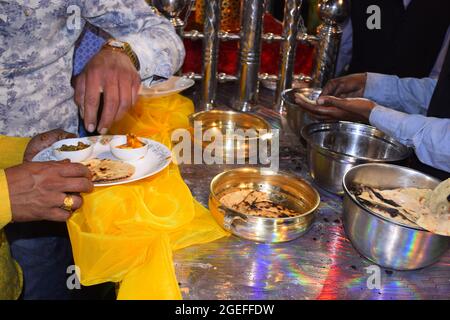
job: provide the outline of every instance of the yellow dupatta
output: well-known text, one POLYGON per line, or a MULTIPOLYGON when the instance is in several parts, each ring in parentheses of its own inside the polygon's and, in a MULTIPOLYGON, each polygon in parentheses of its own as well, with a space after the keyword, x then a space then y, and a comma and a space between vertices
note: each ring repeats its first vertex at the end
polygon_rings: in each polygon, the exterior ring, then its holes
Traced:
MULTIPOLYGON (((171 252, 191 245, 209 242, 227 235, 216 223, 208 211, 195 200, 183 180, 175 164, 171 164, 166 170, 152 177, 136 182, 124 185, 97 188, 91 193, 83 196, 84 203, 81 209, 74 213, 68 224, 75 262, 80 271, 80 280, 83 285, 91 285, 110 281, 119 283, 118 299, 182 299, 176 278, 171 252)), ((115 134, 133 133, 139 136, 148 137, 171 147, 170 133, 177 128, 188 128, 188 115, 194 111, 192 101, 179 95, 156 99, 141 99, 135 107, 119 122, 110 131, 115 134)))

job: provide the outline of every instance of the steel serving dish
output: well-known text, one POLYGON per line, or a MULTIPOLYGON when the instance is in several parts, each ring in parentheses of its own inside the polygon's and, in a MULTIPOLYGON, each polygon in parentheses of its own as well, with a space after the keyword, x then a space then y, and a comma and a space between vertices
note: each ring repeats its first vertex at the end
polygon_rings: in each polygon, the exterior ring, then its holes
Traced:
POLYGON ((209 207, 216 221, 226 230, 239 237, 259 242, 274 243, 289 241, 297 238, 308 231, 314 220, 316 210, 320 203, 320 196, 316 190, 303 180, 286 173, 254 168, 238 168, 218 174, 212 181, 210 188, 209 207), (269 218, 247 215, 226 207, 221 204, 219 197, 222 193, 231 188, 247 188, 267 192, 274 201, 287 207, 305 213, 299 216, 284 218, 269 218))
POLYGON ((413 227, 390 220, 369 210, 359 203, 351 192, 355 184, 362 184, 377 188, 388 189, 403 187, 434 188, 439 184, 439 180, 415 170, 391 164, 362 164, 351 169, 344 175, 343 184, 345 194, 343 202, 343 223, 346 234, 357 251, 368 259, 381 266, 398 270, 410 270, 422 268, 436 262, 448 249, 450 242, 450 237, 433 234, 419 227, 413 227))
POLYGON ((307 143, 307 155, 310 173, 318 185, 324 189, 336 194, 343 194, 342 179, 345 173, 351 168, 359 164, 374 162, 382 162, 393 163, 402 161, 409 157, 410 153, 410 149, 372 126, 356 123, 341 121, 336 122, 324 122, 311 124, 303 128, 302 135, 307 143))
POLYGON ((286 120, 289 127, 293 132, 300 140, 301 136, 301 131, 303 127, 309 124, 313 123, 318 121, 311 117, 296 103, 295 98, 296 93, 306 93, 306 95, 312 95, 314 89, 308 88, 299 89, 293 88, 295 89, 289 89, 282 92, 281 96, 285 106, 286 112, 286 120))
MULTIPOLYGON (((243 158, 247 159, 252 156, 257 156, 257 147, 260 140, 265 140, 269 149, 272 136, 271 125, 261 117, 247 113, 233 111, 215 110, 204 111, 192 114, 189 118, 191 128, 194 129, 197 122, 203 133, 209 131, 209 135, 223 137, 223 155, 227 157, 233 156, 237 159, 243 158), (246 134, 236 134, 243 131, 246 134), (235 134, 226 134, 233 131, 235 134)), ((195 143, 201 144, 203 148, 210 144, 210 141, 197 141, 195 135, 192 135, 195 143)))

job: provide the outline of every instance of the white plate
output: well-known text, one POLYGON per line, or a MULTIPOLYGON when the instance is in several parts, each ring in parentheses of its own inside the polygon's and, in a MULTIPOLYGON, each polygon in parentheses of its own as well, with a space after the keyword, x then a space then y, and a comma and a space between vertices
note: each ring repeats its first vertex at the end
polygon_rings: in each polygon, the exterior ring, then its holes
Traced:
POLYGON ((143 84, 139 91, 139 95, 155 98, 163 97, 179 93, 180 92, 189 88, 195 84, 194 80, 184 77, 178 77, 174 76, 163 82, 159 82, 148 87, 143 84))
MULTIPOLYGON (((108 186, 124 184, 143 179, 156 174, 166 168, 171 163, 171 151, 164 145, 152 140, 144 138, 138 138, 140 139, 148 144, 148 152, 144 158, 134 161, 123 161, 134 166, 135 168, 135 172, 131 177, 119 181, 100 183, 95 183, 94 186, 108 186)), ((90 141, 94 144, 93 154, 87 160, 94 158, 118 160, 120 159, 115 158, 110 151, 109 143, 111 139, 119 136, 96 136, 94 137, 89 137, 90 141)), ((53 151, 51 146, 38 153, 32 160, 36 162, 56 161, 53 151)))

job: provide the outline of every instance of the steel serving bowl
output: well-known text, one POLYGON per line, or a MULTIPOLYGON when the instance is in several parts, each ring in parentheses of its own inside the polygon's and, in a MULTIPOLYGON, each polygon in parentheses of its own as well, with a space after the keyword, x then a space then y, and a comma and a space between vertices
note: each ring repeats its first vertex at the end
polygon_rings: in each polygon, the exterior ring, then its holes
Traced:
POLYGON ((297 89, 293 89, 289 89, 282 92, 282 99, 284 103, 286 110, 286 120, 289 127, 293 132, 300 140, 301 136, 301 131, 303 127, 309 124, 313 123, 317 121, 312 118, 296 103, 295 98, 295 93, 306 93, 307 96, 312 96, 314 89, 309 88, 297 89))
POLYGON ((316 210, 320 203, 320 196, 316 190, 303 180, 286 173, 254 168, 238 168, 218 174, 212 181, 210 188, 209 207, 216 221, 226 230, 239 237, 259 242, 274 243, 290 241, 299 237, 308 231, 314 220, 316 210), (286 207, 304 213, 298 216, 285 218, 267 218, 243 214, 221 204, 219 197, 225 191, 235 188, 252 189, 267 192, 272 200, 286 207))
MULTIPOLYGON (((223 153, 224 157, 228 157, 233 156, 237 159, 247 159, 252 156, 257 156, 257 147, 259 144, 259 140, 265 140, 269 143, 272 137, 271 125, 261 117, 251 114, 241 112, 217 110, 204 111, 193 114, 189 116, 190 125, 193 130, 197 127, 204 133, 208 131, 210 136, 223 137, 223 153), (233 131, 235 134, 226 134, 233 131)), ((203 148, 210 144, 210 141, 197 141, 194 133, 193 135, 194 143, 201 144, 203 148)), ((270 147, 270 142, 267 146, 270 147)))
POLYGON ((357 251, 373 262, 384 267, 399 270, 410 270, 422 268, 436 262, 448 249, 450 242, 450 237, 433 234, 419 227, 413 227, 390 220, 371 211, 359 203, 350 191, 354 188, 355 184, 362 184, 381 189, 389 189, 403 187, 434 188, 439 184, 439 180, 415 170, 391 164, 362 164, 351 169, 344 175, 343 184, 345 194, 343 202, 343 223, 346 234, 357 251))
POLYGON ((375 128, 368 125, 342 121, 337 122, 324 122, 311 124, 303 128, 302 135, 307 143, 307 154, 310 173, 319 186, 328 191, 337 194, 343 194, 342 179, 345 173, 351 168, 359 164, 374 162, 384 162, 393 163, 402 161, 409 157, 410 153, 410 149, 375 128))

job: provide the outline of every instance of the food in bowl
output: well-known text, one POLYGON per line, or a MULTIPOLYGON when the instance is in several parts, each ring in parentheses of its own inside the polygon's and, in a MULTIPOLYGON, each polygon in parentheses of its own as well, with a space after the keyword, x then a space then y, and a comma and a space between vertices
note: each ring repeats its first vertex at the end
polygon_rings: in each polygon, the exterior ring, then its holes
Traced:
POLYGON ((86 160, 92 155, 94 148, 94 144, 87 138, 72 138, 70 139, 66 139, 55 142, 52 146, 53 154, 57 160, 61 160, 68 159, 72 162, 81 162, 86 160))
POLYGON ((110 145, 110 149, 112 154, 117 158, 121 160, 128 161, 133 161, 138 160, 145 157, 148 151, 148 145, 143 139, 139 138, 132 134, 129 134, 125 136, 116 136, 111 140, 110 145))
POLYGON ((270 195, 265 192, 252 189, 240 189, 229 190, 219 195, 220 202, 225 206, 244 214, 261 217, 270 218, 283 218, 299 216, 300 213, 270 199, 270 195))
POLYGON ((382 190, 362 185, 351 191, 361 204, 372 211, 390 220, 410 226, 414 227, 418 227, 416 223, 414 217, 418 212, 426 210, 425 202, 426 196, 432 189, 404 188, 400 188, 388 190, 382 190))
POLYGON ((92 177, 92 182, 112 182, 122 180, 131 177, 135 172, 135 167, 128 163, 122 161, 107 159, 101 159, 96 158, 81 163, 86 166, 90 170, 92 177))
POLYGON ((141 141, 133 134, 127 134, 126 137, 126 143, 118 146, 115 148, 124 149, 133 149, 140 148, 145 146, 145 143, 141 141))
POLYGON ((438 185, 435 189, 410 187, 406 188, 385 189, 383 190, 364 185, 355 186, 354 190, 351 191, 359 202, 365 207, 387 219, 413 227, 420 227, 437 234, 446 235, 450 235, 450 209, 448 198, 450 194, 450 179, 438 185))
POLYGON ((86 144, 80 141, 75 145, 68 145, 64 144, 60 147, 56 149, 64 152, 79 151, 90 147, 90 144, 86 144))

